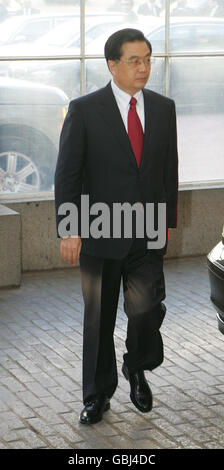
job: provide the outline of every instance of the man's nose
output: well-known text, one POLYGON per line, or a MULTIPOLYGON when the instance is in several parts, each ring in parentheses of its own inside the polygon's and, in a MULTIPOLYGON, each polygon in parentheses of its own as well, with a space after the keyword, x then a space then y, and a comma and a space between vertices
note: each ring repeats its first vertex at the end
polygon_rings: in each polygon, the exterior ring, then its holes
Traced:
POLYGON ((146 71, 147 69, 147 67, 144 61, 145 60, 141 60, 140 62, 139 60, 139 71, 146 71))

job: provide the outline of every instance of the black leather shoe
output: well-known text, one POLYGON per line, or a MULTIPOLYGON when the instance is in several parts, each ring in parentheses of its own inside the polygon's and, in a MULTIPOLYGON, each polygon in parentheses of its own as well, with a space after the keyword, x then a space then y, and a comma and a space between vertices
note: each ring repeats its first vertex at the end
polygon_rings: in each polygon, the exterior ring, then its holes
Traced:
POLYGON ((85 406, 80 415, 79 421, 83 424, 93 424, 98 422, 101 421, 104 412, 108 410, 110 407, 110 402, 108 398, 104 395, 97 395, 86 402, 85 406))
POLYGON ((130 397, 134 405, 142 412, 147 412, 151 411, 152 407, 153 399, 151 390, 145 378, 144 371, 140 370, 135 373, 129 373, 126 363, 123 363, 122 370, 124 377, 129 381, 131 390, 130 397))

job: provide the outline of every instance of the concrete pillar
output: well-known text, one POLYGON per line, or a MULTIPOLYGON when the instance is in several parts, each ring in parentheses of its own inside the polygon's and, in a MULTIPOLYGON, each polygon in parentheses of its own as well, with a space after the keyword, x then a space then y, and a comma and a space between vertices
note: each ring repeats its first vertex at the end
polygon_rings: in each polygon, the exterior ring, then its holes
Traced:
POLYGON ((13 210, 0 204, 0 287, 4 287, 19 286, 21 281, 21 227, 20 214, 13 210))

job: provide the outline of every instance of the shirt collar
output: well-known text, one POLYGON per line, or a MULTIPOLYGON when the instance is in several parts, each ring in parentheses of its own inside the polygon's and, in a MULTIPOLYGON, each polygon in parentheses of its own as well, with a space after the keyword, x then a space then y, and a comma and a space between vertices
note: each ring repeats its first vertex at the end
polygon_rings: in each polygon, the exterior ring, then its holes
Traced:
MULTIPOLYGON (((129 106, 131 95, 128 93, 119 88, 116 84, 112 78, 111 83, 112 90, 117 100, 118 99, 123 105, 124 106, 129 106)), ((143 95, 142 90, 140 90, 133 95, 136 99, 137 101, 137 105, 140 104, 141 100, 143 99, 143 95)))

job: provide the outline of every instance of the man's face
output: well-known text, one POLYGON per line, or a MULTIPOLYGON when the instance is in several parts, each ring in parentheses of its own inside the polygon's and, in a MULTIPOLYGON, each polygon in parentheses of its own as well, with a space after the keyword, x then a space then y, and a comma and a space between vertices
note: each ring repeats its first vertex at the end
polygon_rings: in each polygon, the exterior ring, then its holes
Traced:
POLYGON ((151 68, 150 59, 150 51, 145 41, 136 41, 134 42, 127 42, 123 44, 122 49, 122 54, 119 62, 109 60, 108 65, 113 76, 115 82, 119 88, 131 95, 133 95, 140 90, 145 86, 148 80, 150 73, 151 68))

